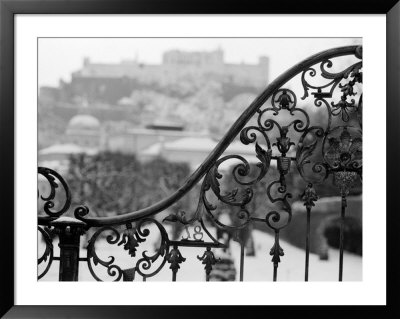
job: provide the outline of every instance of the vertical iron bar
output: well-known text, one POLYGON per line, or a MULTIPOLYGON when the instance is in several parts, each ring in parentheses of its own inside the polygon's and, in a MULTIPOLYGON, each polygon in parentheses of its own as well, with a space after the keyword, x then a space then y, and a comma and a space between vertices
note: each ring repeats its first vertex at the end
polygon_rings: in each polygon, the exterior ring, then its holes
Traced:
POLYGON ((277 281, 277 272, 278 264, 276 263, 274 263, 273 279, 274 282, 277 281))
POLYGON ((66 227, 66 229, 61 233, 59 237, 60 257, 59 281, 78 281, 79 263, 80 234, 73 234, 70 227, 66 227))
POLYGON ((339 281, 342 281, 343 275, 343 258, 344 230, 345 210, 345 209, 347 205, 346 200, 346 196, 342 194, 341 211, 340 230, 340 237, 339 248, 340 252, 339 261, 339 281))
POLYGON ((305 265, 305 279, 306 283, 308 281, 309 269, 309 264, 310 242, 310 232, 311 208, 316 205, 314 203, 318 198, 318 197, 312 183, 308 183, 307 187, 303 193, 300 197, 304 202, 304 206, 306 206, 307 213, 306 238, 306 244, 305 265))
POLYGON ((76 219, 63 217, 60 217, 50 223, 51 226, 54 226, 54 231, 59 237, 60 256, 59 277, 59 281, 78 281, 79 265, 80 238, 84 231, 84 227, 85 223, 76 219))
POLYGON ((210 275, 206 273, 206 282, 208 282, 210 278, 210 275))
POLYGON ((172 271, 172 281, 175 282, 176 280, 176 276, 177 272, 176 271, 172 271))
POLYGON ((146 282, 146 277, 145 276, 141 277, 143 278, 143 282, 146 282))
POLYGON ((307 220, 306 239, 306 243, 305 270, 305 279, 306 283, 308 281, 309 265, 309 259, 310 241, 310 217, 311 207, 307 207, 307 220))
POLYGON ((240 280, 242 283, 243 279, 244 263, 244 242, 242 241, 240 242, 241 246, 240 261, 240 280))
MULTIPOLYGON (((278 262, 276 261, 275 260, 273 266, 274 264, 273 276, 273 280, 274 282, 277 281, 277 274, 278 262)), ((276 244, 275 250, 276 248, 279 252, 279 233, 276 229, 275 231, 275 246, 276 244)))

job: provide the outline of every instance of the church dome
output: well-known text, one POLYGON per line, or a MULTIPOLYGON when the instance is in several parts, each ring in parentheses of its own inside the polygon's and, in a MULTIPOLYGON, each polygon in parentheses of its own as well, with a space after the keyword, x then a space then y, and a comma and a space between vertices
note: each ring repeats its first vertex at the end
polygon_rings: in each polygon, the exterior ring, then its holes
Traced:
POLYGON ((73 128, 80 129, 96 129, 96 130, 100 128, 100 123, 98 119, 93 116, 86 114, 80 114, 71 118, 69 122, 68 127, 69 129, 73 128))

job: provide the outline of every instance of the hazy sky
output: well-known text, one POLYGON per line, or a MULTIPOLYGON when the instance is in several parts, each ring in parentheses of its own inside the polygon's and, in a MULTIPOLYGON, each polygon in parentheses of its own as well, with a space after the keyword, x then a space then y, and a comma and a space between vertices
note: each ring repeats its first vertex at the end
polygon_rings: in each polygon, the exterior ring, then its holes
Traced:
POLYGON ((78 70, 82 67, 84 57, 89 57, 92 62, 103 63, 117 63, 123 60, 133 60, 137 58, 139 62, 153 64, 161 64, 162 54, 165 50, 177 49, 189 51, 209 51, 221 48, 224 52, 225 61, 232 63, 257 63, 259 55, 270 56, 270 71, 269 78, 272 80, 294 64, 315 53, 330 48, 348 45, 362 44, 362 39, 358 38, 40 38, 38 51, 39 71, 39 86, 46 85, 57 86, 61 78, 66 81, 70 80, 71 72, 78 70))

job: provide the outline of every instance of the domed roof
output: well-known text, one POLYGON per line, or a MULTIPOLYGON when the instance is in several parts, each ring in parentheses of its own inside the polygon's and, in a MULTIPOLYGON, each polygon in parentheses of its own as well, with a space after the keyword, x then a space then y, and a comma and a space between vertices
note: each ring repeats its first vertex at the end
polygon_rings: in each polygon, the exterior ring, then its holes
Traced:
POLYGON ((98 119, 93 116, 86 114, 80 114, 71 118, 68 125, 69 128, 90 129, 97 129, 100 127, 100 123, 98 119))

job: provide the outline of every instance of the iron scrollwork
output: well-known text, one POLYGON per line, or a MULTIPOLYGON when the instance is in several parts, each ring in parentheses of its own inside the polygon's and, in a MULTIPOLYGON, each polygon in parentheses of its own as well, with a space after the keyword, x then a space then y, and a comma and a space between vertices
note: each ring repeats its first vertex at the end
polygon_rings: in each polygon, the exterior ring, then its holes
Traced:
MULTIPOLYGON (((271 95, 270 106, 257 109, 257 125, 251 125, 242 129, 240 137, 243 144, 255 143, 255 149, 257 156, 260 161, 257 165, 260 169, 260 174, 253 180, 244 183, 239 177, 248 176, 250 165, 241 155, 229 155, 218 160, 208 173, 203 184, 201 193, 205 208, 217 226, 224 229, 240 229, 248 226, 250 222, 257 222, 264 221, 275 233, 275 242, 270 251, 275 271, 280 261, 280 257, 284 255, 283 250, 279 243, 279 232, 290 223, 292 217, 290 199, 293 195, 287 191, 286 175, 291 171, 291 161, 295 162, 297 170, 308 184, 306 206, 311 209, 317 197, 311 182, 317 183, 327 179, 330 174, 334 174, 334 183, 340 188, 341 194, 347 195, 357 176, 362 176, 362 138, 360 114, 362 106, 362 93, 357 104, 353 97, 358 94, 357 90, 362 90, 357 85, 362 84, 362 62, 358 62, 338 73, 327 72, 333 65, 333 61, 328 59, 320 62, 321 77, 329 82, 320 86, 310 84, 306 79, 307 72, 311 77, 316 77, 317 73, 316 68, 310 67, 302 71, 301 80, 304 91, 303 100, 309 96, 309 90, 313 91, 314 106, 318 108, 325 105, 327 122, 325 127, 320 124, 311 126, 311 119, 306 110, 298 107, 296 94, 291 90, 284 87, 278 89, 271 95), (276 161, 276 166, 280 179, 270 182, 265 193, 271 203, 280 204, 280 209, 271 211, 266 214, 264 219, 253 217, 246 207, 253 199, 253 186, 264 178, 268 172, 271 161, 276 161), (206 194, 210 189, 220 202, 227 205, 239 207, 238 217, 244 221, 240 224, 232 226, 221 223, 212 213, 217 210, 217 205, 212 203, 207 199, 206 194), (231 172, 234 180, 241 188, 237 188, 223 192, 219 181, 223 175, 218 171, 219 164, 230 159, 236 159, 242 162, 234 166, 231 172), (352 126, 347 124, 352 118, 351 113, 356 114, 360 128, 357 132, 359 136, 352 138, 348 131, 352 126), (301 116, 290 120, 288 124, 282 125, 273 118, 286 111, 286 118, 291 118, 297 114, 301 116), (315 180, 306 175, 304 167, 311 163, 313 173, 323 173, 319 179, 315 180), (338 118, 346 124, 334 126, 334 118, 338 118), (336 87, 341 95, 338 102, 327 100, 337 97, 336 87), (330 136, 341 129, 341 137, 337 138, 330 136), (317 144, 320 144, 321 155, 317 161, 317 144), (261 147, 260 143, 267 146, 267 152, 261 147), (294 139, 297 133, 299 135, 297 143, 294 139), (277 135, 272 134, 273 129, 277 130, 277 135), (282 214, 286 214, 286 219, 282 219, 282 214), (290 156, 293 149, 295 156, 290 156)), ((355 56, 361 59, 361 51, 357 48, 355 56)))
POLYGON ((127 276, 126 272, 131 272, 132 270, 144 278, 152 277, 158 273, 164 265, 167 260, 167 256, 169 252, 168 240, 168 235, 165 229, 156 219, 147 218, 138 222, 134 229, 130 223, 122 233, 115 227, 109 226, 105 226, 97 230, 90 239, 87 249, 87 260, 89 269, 93 277, 98 281, 102 281, 93 269, 93 265, 100 265, 106 268, 109 276, 115 277, 113 281, 118 281, 127 276), (95 244, 98 240, 101 234, 108 232, 112 232, 106 236, 106 242, 111 245, 123 246, 131 258, 138 257, 136 261, 133 261, 134 267, 126 269, 122 269, 119 265, 115 264, 115 256, 110 256, 108 261, 102 259, 97 255, 95 244), (159 246, 154 254, 148 255, 148 251, 143 251, 140 257, 136 256, 137 250, 139 244, 145 242, 151 231, 143 225, 149 223, 155 224, 161 235, 159 246), (161 264, 156 269, 149 271, 153 264, 161 257, 161 264))
POLYGON ((106 237, 107 243, 112 244, 117 244, 121 238, 120 234, 116 228, 109 226, 105 226, 96 231, 92 237, 88 242, 87 251, 87 261, 90 272, 94 278, 98 281, 102 281, 96 274, 93 269, 92 262, 95 266, 100 265, 107 268, 107 272, 109 276, 116 277, 113 281, 118 281, 122 278, 123 272, 119 266, 114 264, 115 258, 116 257, 110 256, 108 261, 103 260, 98 257, 95 247, 95 244, 98 238, 101 233, 107 231, 111 231, 113 235, 109 235, 106 237))
MULTIPOLYGON (((350 176, 355 177, 357 175, 361 177, 362 161, 361 163, 362 151, 362 118, 361 114, 362 110, 362 93, 360 85, 362 85, 362 62, 356 62, 342 71, 337 73, 328 72, 326 68, 332 68, 333 63, 330 59, 320 62, 321 78, 328 80, 328 83, 318 86, 310 84, 306 79, 307 72, 311 77, 315 77, 317 73, 315 68, 309 68, 302 73, 302 83, 304 91, 303 99, 309 96, 308 90, 317 90, 311 94, 314 96, 314 104, 318 107, 325 105, 328 121, 325 129, 321 127, 309 128, 300 139, 296 157, 299 172, 304 176, 304 166, 310 163, 309 159, 316 149, 317 139, 322 137, 322 161, 313 164, 313 172, 318 173, 324 171, 323 179, 326 179, 331 173, 339 178, 343 175, 348 176, 347 180, 350 181, 350 176), (358 125, 360 129, 356 129, 358 136, 353 139, 348 130, 354 126, 348 124, 352 119, 352 114, 355 114, 352 123, 358 125), (342 128, 340 138, 332 137, 332 134, 342 128), (304 142, 305 138, 310 132, 312 137, 307 146, 304 142), (338 118, 343 124, 333 126, 333 119, 338 118), (339 100, 329 102, 328 99, 334 99, 339 95, 339 100), (354 98, 357 94, 359 97, 358 103, 354 98), (339 91, 335 96, 335 90, 339 91)), ((355 56, 361 60, 362 55, 362 50, 359 46, 355 52, 355 56)), ((356 179, 351 177, 352 182, 356 179)))
MULTIPOLYGON (((318 197, 314 187, 332 177, 344 200, 356 179, 362 176, 362 62, 357 62, 337 73, 332 72, 336 56, 350 55, 361 61, 362 55, 361 47, 346 47, 328 51, 295 66, 266 89, 249 107, 237 121, 199 169, 194 172, 187 182, 168 198, 145 209, 120 216, 103 218, 88 218, 89 208, 82 206, 75 209, 75 218, 84 222, 87 228, 99 227, 89 241, 87 252, 87 262, 91 273, 96 280, 102 280, 96 274, 93 266, 102 266, 115 281, 132 279, 136 273, 144 279, 154 276, 168 263, 175 281, 177 272, 185 260, 178 247, 202 247, 206 249, 203 255, 196 257, 205 265, 206 279, 210 275, 213 265, 218 261, 211 248, 227 248, 216 239, 209 228, 213 227, 237 234, 254 223, 263 223, 275 233, 274 243, 270 250, 274 271, 273 280, 277 280, 277 269, 285 250, 280 245, 280 233, 292 220, 291 200, 293 196, 288 177, 295 168, 307 185, 301 197, 308 212, 308 228, 311 209, 318 197), (157 221, 153 216, 165 210, 189 192, 203 177, 196 209, 191 216, 182 211, 169 214, 162 222, 157 221), (122 246, 132 259, 130 267, 126 269, 116 264, 116 258, 111 256, 106 260, 100 258, 96 252, 96 242, 107 233, 106 242, 110 245, 122 246), (254 146, 254 154, 258 161, 254 166, 242 155, 222 155, 237 134, 244 145, 254 146), (158 246, 152 255, 145 251, 138 255, 138 250, 151 233, 144 224, 152 224, 159 233, 158 246), (255 186, 265 183, 263 194, 270 206, 262 212, 262 216, 256 215, 251 205, 255 196, 255 186), (179 224, 184 226, 184 233, 179 240, 171 240, 163 223, 179 224), (228 223, 218 218, 223 207, 229 207, 237 222, 228 223), (299 99, 289 81, 297 75, 303 90, 303 96, 299 99), (319 111, 323 116, 323 120, 314 125, 315 119, 311 114, 311 109, 319 111), (223 183, 226 176, 232 177, 233 186, 223 183), (254 123, 246 125, 254 114, 256 118, 254 123), (234 162, 226 171, 221 166, 234 162), (286 123, 279 122, 280 116, 285 119, 286 123), (309 79, 313 79, 317 84, 311 84, 309 79), (317 81, 319 74, 323 84, 317 81)), ((50 170, 38 169, 51 185, 50 195, 41 198, 48 201, 45 211, 49 217, 58 217, 68 209, 71 197, 68 188, 59 175, 50 170), (66 190, 67 202, 59 212, 51 211, 56 187, 54 177, 58 178, 66 190)), ((341 211, 344 216, 345 200, 341 211)), ((51 252, 46 250, 45 255, 50 256, 51 252)), ((308 259, 305 266, 308 270, 308 259)))
MULTIPOLYGON (((303 99, 307 98, 309 89, 317 90, 311 94, 315 97, 314 104, 318 107, 325 105, 328 120, 325 130, 321 127, 316 128, 310 142, 306 146, 302 143, 308 132, 302 136, 301 145, 297 152, 297 164, 299 172, 305 179, 304 166, 311 163, 310 159, 315 151, 318 138, 322 138, 322 143, 320 160, 315 162, 312 167, 313 173, 323 173, 318 182, 325 180, 332 174, 334 185, 338 187, 342 199, 339 247, 339 281, 342 281, 343 265, 343 232, 347 203, 346 199, 358 178, 362 181, 362 61, 357 62, 338 73, 329 72, 326 68, 332 68, 333 63, 329 58, 320 62, 321 77, 329 81, 321 86, 311 85, 305 78, 307 71, 311 77, 316 77, 316 71, 313 67, 302 72, 302 83, 304 91, 303 99), (358 101, 354 98, 359 95, 358 101)), ((362 59, 362 47, 356 47, 355 58, 362 59)), ((307 223, 308 229, 307 241, 309 234, 309 218, 311 207, 307 203, 307 223)), ((306 280, 308 280, 308 255, 306 261, 306 280)))
POLYGON ((58 217, 64 214, 69 208, 71 204, 71 193, 69 188, 67 184, 61 175, 55 171, 51 169, 43 167, 38 167, 38 174, 39 174, 46 178, 50 187, 49 195, 40 195, 38 189, 38 196, 44 203, 43 209, 45 214, 46 214, 50 217, 58 217), (65 198, 64 202, 61 206, 57 211, 52 210, 55 206, 55 201, 57 193, 57 189, 59 189, 60 184, 64 190, 65 194, 65 198))
POLYGON ((48 262, 45 268, 38 276, 38 280, 45 276, 49 270, 51 266, 54 259, 53 252, 52 234, 48 228, 43 228, 38 226, 38 230, 41 234, 44 242, 45 244, 45 249, 43 253, 38 259, 38 265, 48 262))

